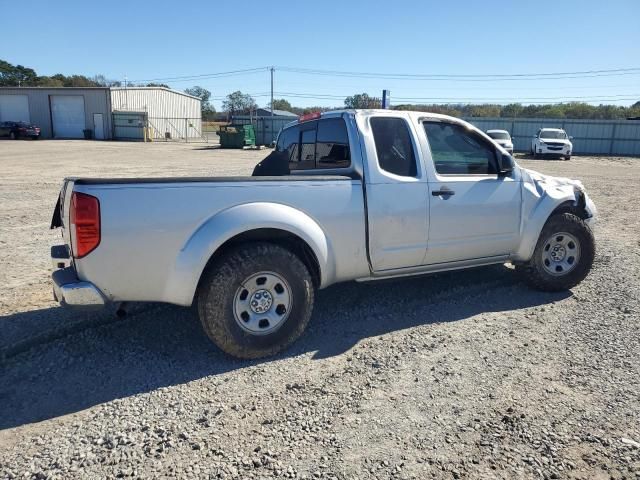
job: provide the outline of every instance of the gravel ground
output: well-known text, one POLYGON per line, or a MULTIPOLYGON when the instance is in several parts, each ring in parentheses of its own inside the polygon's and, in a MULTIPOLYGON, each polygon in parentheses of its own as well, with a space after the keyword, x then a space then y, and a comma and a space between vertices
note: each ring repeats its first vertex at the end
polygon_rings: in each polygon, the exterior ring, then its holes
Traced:
POLYGON ((531 291, 518 282, 510 268, 494 267, 393 282, 339 285, 319 292, 309 331, 289 351, 267 361, 236 361, 221 354, 205 338, 192 310, 160 305, 140 305, 123 321, 105 312, 88 315, 61 310, 50 299, 48 247, 59 237, 46 229, 63 175, 155 176, 247 173, 266 152, 229 152, 185 145, 50 141, 0 143, 0 253, 4 267, 0 273, 0 347, 3 353, 0 381, 0 478, 106 478, 121 477, 240 478, 537 478, 640 479, 640 219, 640 158, 573 157, 570 162, 519 159, 521 164, 550 174, 581 178, 601 213, 596 230, 598 253, 591 276, 571 292, 555 295, 531 291))

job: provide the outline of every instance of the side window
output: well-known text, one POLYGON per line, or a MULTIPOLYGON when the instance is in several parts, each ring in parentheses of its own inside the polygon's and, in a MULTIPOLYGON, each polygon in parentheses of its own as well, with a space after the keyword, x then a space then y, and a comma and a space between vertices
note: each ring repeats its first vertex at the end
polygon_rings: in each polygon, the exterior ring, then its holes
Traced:
POLYGON ((299 128, 298 126, 294 126, 282 131, 278 139, 276 150, 288 153, 289 162, 292 167, 298 162, 298 156, 299 128))
POLYGON ((496 150, 493 145, 485 141, 480 135, 468 130, 460 125, 441 122, 424 122, 424 127, 437 173, 442 174, 495 174, 497 170, 496 150))
POLYGON ((417 174, 417 164, 410 133, 407 123, 402 118, 384 117, 375 117, 371 119, 371 125, 375 142, 378 161, 380 168, 386 171, 400 176, 415 177, 417 174))
POLYGON ((316 168, 344 168, 350 166, 350 152, 348 136, 345 121, 341 118, 332 118, 318 121, 316 147, 316 168))
POLYGON ((342 118, 331 118, 305 123, 288 128, 280 133, 276 147, 276 151, 287 151, 290 170, 323 169, 344 168, 350 166, 350 153, 348 135, 345 122, 342 118))

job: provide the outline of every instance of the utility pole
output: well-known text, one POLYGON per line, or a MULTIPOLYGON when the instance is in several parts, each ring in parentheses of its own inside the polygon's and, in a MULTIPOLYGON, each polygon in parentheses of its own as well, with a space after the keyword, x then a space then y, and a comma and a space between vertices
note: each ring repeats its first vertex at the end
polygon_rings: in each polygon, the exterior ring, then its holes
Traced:
POLYGON ((273 88, 274 82, 274 66, 270 67, 270 71, 271 89, 270 88, 271 96, 271 132, 272 142, 275 140, 274 135, 274 86, 273 88))

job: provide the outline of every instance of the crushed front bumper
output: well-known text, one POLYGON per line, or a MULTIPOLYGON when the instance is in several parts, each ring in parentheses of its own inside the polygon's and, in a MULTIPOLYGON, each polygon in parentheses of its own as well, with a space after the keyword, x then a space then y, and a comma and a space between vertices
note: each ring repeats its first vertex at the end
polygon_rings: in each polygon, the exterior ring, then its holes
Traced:
POLYGON ((105 298, 98 288, 90 282, 80 280, 71 262, 68 250, 66 246, 55 246, 51 248, 51 257, 54 268, 52 276, 54 299, 64 306, 83 308, 99 308, 105 305, 106 302, 105 298))

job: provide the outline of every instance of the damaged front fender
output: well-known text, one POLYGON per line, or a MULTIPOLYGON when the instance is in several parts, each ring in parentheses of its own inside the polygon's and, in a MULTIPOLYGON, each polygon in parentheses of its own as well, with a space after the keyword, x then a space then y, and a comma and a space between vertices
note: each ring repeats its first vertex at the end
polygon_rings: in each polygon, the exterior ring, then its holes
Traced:
POLYGON ((590 225, 595 221, 596 211, 595 205, 586 193, 583 184, 578 180, 546 175, 527 169, 522 169, 522 187, 521 242, 512 259, 517 262, 526 262, 531 258, 541 231, 549 217, 557 211, 566 208, 570 211, 574 211, 590 225))

